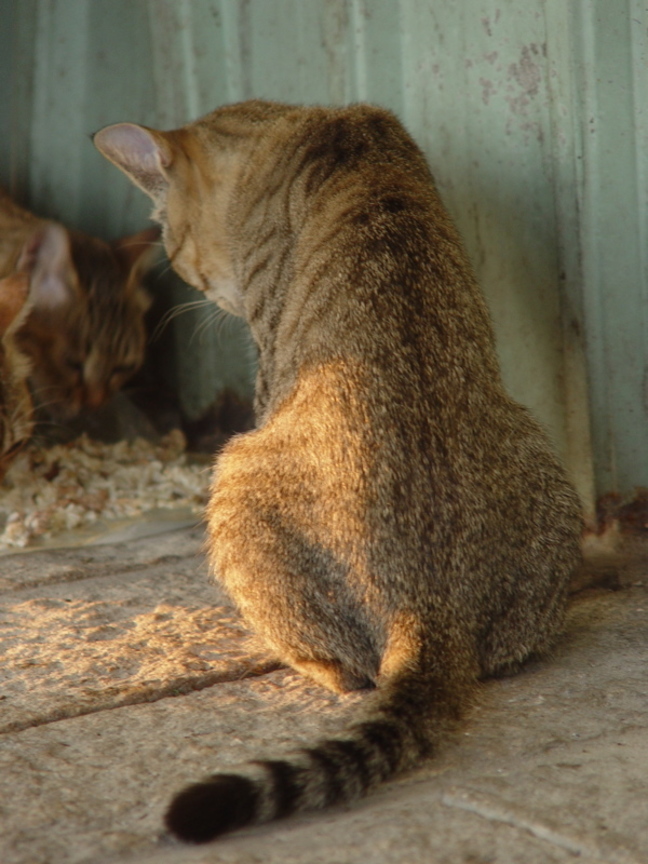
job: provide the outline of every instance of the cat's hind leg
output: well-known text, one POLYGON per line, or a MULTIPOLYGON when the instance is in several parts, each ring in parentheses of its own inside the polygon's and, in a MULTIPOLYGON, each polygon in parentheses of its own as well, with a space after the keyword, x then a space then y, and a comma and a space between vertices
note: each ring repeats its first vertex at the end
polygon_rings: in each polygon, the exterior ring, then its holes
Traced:
MULTIPOLYGON (((279 532, 263 524, 255 526, 253 543, 241 543, 237 533, 231 534, 231 520, 227 530, 216 530, 212 560, 216 572, 249 625, 274 654, 285 663, 326 688, 339 693, 371 687, 378 673, 379 653, 364 611, 340 580, 330 557, 315 554, 301 558, 301 568, 297 565, 279 532)), ((308 544, 301 538, 302 548, 308 544)))
POLYGON ((379 629, 370 617, 354 578, 351 565, 324 533, 313 529, 312 523, 302 519, 295 503, 299 496, 277 493, 277 474, 265 466, 255 466, 250 442, 238 441, 227 447, 227 459, 220 458, 208 511, 209 551, 213 572, 226 589, 251 627, 279 659, 331 690, 341 693, 372 686, 377 676, 381 649, 375 634, 379 629), (244 449, 247 459, 237 458, 244 449))
POLYGON ((307 677, 330 690, 341 694, 364 689, 373 689, 375 685, 374 681, 369 677, 356 672, 344 666, 340 661, 334 660, 309 659, 291 658, 289 664, 295 669, 307 677))

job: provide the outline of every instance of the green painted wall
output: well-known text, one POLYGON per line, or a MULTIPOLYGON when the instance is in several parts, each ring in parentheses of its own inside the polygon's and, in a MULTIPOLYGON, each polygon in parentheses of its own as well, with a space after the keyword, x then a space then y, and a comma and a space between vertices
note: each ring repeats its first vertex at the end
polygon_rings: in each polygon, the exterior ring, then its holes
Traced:
MULTIPOLYGON (((447 204, 457 220, 492 309, 505 377, 512 393, 532 408, 548 427, 590 507, 595 493, 648 484, 648 381, 645 344, 647 261, 646 179, 648 171, 647 81, 648 11, 638 0, 349 0, 0 0, 0 149, 0 179, 36 209, 102 235, 113 236, 146 224, 147 201, 94 152, 87 135, 106 123, 128 119, 170 129, 224 102, 255 96, 299 102, 372 101, 394 109, 424 148, 447 204)), ((184 397, 190 410, 198 415, 225 383, 242 389, 249 379, 250 353, 235 327, 211 328, 209 310, 196 310, 175 319, 184 397)), ((190 297, 178 286, 178 300, 190 297)))

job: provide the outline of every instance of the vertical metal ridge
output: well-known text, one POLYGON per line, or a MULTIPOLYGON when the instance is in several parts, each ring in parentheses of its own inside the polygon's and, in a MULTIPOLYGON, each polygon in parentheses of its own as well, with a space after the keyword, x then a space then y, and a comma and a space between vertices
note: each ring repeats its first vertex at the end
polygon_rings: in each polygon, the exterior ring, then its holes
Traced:
POLYGON ((576 4, 545 3, 543 7, 548 57, 547 77, 551 135, 551 147, 548 153, 547 170, 552 186, 557 234, 557 283, 559 287, 563 348, 562 388, 565 412, 566 443, 565 458, 589 518, 594 516, 596 495, 593 466, 590 398, 585 340, 584 283, 580 225, 580 189, 582 185, 582 132, 578 68, 573 48, 573 32, 578 23, 576 4))
MULTIPOLYGON (((593 500, 590 453, 593 447, 598 492, 648 485, 648 191, 648 13, 644 0, 530 0, 502 5, 486 0, 267 0, 8 0, 10 35, 0 33, 2 75, 11 77, 0 113, 10 127, 0 147, 2 179, 33 208, 105 237, 136 230, 146 221, 148 202, 92 150, 87 135, 106 123, 129 119, 168 129, 223 104, 251 97, 324 104, 365 100, 391 108, 402 118, 428 156, 442 194, 460 228, 493 312, 505 380, 510 391, 547 424, 588 502, 593 500)), ((227 336, 220 345, 212 333, 201 347, 192 338, 193 329, 205 326, 207 312, 174 321, 187 387, 196 414, 225 382, 240 390, 246 353, 227 336), (198 366, 200 382, 187 382, 198 366)))
POLYGON ((598 490, 627 492, 635 486, 648 484, 648 409, 645 398, 646 365, 645 282, 645 235, 638 214, 647 190, 641 187, 640 177, 638 156, 635 109, 636 69, 631 50, 631 10, 627 0, 579 0, 579 27, 574 29, 574 46, 581 85, 583 164, 580 212, 584 283, 583 294, 591 400, 595 471, 598 490))

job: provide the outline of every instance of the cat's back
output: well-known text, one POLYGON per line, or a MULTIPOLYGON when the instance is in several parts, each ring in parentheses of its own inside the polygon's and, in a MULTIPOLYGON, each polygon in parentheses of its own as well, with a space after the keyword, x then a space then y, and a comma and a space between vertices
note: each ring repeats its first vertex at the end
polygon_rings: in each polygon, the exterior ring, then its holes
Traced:
POLYGON ((502 383, 490 315, 462 242, 438 194, 425 157, 394 115, 383 109, 361 104, 344 108, 299 107, 255 102, 221 108, 195 125, 202 135, 225 128, 257 139, 240 175, 228 216, 236 241, 237 275, 242 287, 245 315, 260 346, 262 371, 267 371, 270 400, 265 412, 270 415, 301 379, 311 381, 314 367, 337 368, 340 392, 355 388, 364 411, 378 419, 389 415, 399 446, 412 444, 429 451, 441 445, 446 458, 461 458, 470 450, 476 464, 488 462, 497 447, 520 440, 535 442, 528 447, 551 450, 544 435, 530 416, 507 396, 502 383))
MULTIPOLYGON (((277 384, 285 391, 280 379, 301 366, 324 358, 355 355, 384 375, 383 385, 404 395, 403 385, 416 400, 444 385, 455 387, 453 376, 470 367, 472 375, 491 382, 500 380, 490 319, 457 232, 441 202, 422 152, 390 111, 359 104, 342 109, 279 107, 251 125, 256 142, 241 172, 228 214, 231 235, 236 238, 237 277, 245 299, 245 314, 256 337, 272 346, 270 361, 277 384)), ((209 116, 211 129, 237 115, 238 108, 230 106, 209 116)))
MULTIPOLYGON (((363 530, 380 553, 371 570, 379 573, 388 559, 385 586, 399 569, 416 594, 427 580, 428 561, 435 557, 447 579, 466 571, 485 592, 508 569, 549 569, 536 548, 541 535, 566 552, 555 578, 562 580, 577 552, 580 505, 540 425, 504 392, 489 312, 460 239, 440 199, 422 153, 391 113, 363 105, 344 109, 298 109, 273 116, 242 176, 232 215, 241 244, 241 273, 247 316, 260 349, 261 430, 258 436, 233 445, 230 452, 254 467, 255 483, 267 474, 269 499, 277 470, 295 493, 309 483, 314 489, 323 526, 333 525, 339 508, 347 514, 362 500, 363 530)), ((352 518, 339 532, 354 531, 352 518)))

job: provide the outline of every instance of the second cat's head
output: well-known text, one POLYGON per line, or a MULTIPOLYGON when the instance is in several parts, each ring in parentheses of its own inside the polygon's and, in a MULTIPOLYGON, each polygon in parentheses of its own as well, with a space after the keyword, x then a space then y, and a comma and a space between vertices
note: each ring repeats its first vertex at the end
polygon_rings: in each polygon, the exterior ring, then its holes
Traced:
POLYGON ((98 408, 140 368, 144 358, 146 337, 143 317, 150 301, 140 282, 155 252, 156 228, 110 244, 50 222, 51 227, 47 234, 35 236, 32 249, 28 243, 22 255, 29 265, 30 256, 34 259, 31 269, 31 288, 32 310, 15 337, 19 350, 29 358, 32 370, 30 380, 37 402, 58 419, 73 417, 81 408, 98 408))

